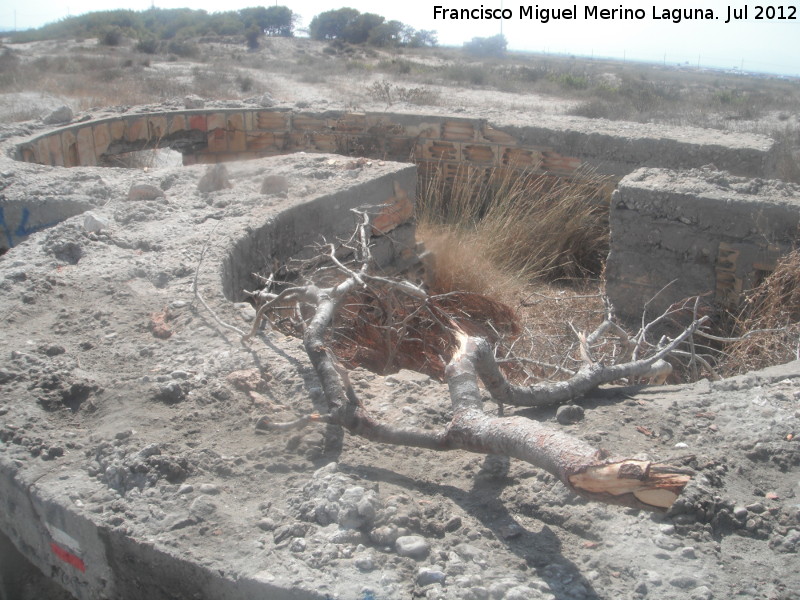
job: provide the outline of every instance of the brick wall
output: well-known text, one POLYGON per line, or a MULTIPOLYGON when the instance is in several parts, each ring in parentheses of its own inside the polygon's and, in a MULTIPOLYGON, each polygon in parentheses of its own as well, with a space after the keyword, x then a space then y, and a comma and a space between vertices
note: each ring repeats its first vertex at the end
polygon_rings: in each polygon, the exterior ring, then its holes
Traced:
POLYGON ((707 131, 628 124, 617 129, 589 120, 567 120, 533 124, 495 124, 476 118, 390 113, 351 113, 345 112, 305 113, 282 109, 205 109, 130 115, 90 121, 54 130, 17 145, 17 159, 48 165, 70 167, 103 164, 104 159, 119 153, 169 146, 182 151, 185 164, 214 163, 298 152, 329 152, 404 162, 412 161, 421 166, 420 173, 430 172, 424 166, 441 165, 452 179, 463 166, 520 170, 562 177, 574 175, 584 162, 603 173, 621 177, 641 166, 690 168, 712 163, 719 168, 745 176, 769 176, 774 157, 774 145, 763 137, 744 144, 723 137, 710 144, 707 131))

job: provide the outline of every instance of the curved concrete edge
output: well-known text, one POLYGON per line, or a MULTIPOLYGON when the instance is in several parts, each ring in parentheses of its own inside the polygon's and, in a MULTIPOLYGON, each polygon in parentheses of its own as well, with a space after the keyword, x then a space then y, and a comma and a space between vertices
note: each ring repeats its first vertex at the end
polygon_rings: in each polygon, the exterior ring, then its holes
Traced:
MULTIPOLYGON (((310 168, 309 183, 287 197, 255 195, 224 212, 194 198, 169 199, 161 217, 150 218, 144 230, 126 231, 114 209, 135 210, 136 201, 121 200, 95 211, 110 222, 112 246, 89 249, 68 271, 69 289, 100 294, 102 285, 119 286, 130 277, 132 262, 108 255, 121 250, 132 258, 137 256, 136 243, 174 262, 187 255, 195 262, 206 243, 207 252, 198 274, 198 287, 211 307, 226 319, 236 318, 233 303, 243 284, 254 287, 250 272, 287 257, 322 236, 329 240, 349 237, 358 219, 349 209, 370 207, 383 230, 374 232, 376 244, 393 248, 383 253, 386 269, 410 251, 394 234, 413 242, 413 211, 416 167, 388 162, 349 172, 340 157, 296 156, 242 163, 237 175, 259 181, 277 160, 295 188, 291 173, 301 166, 310 168), (193 206, 195 215, 202 214, 195 228, 181 211, 193 206), (329 178, 313 180, 322 161, 329 178)), ((87 473, 83 450, 70 452, 73 458, 52 460, 26 451, 26 439, 12 440, 15 430, 4 426, 12 416, 44 423, 54 436, 65 424, 59 414, 42 410, 33 393, 15 399, 0 428, 0 527, 29 561, 80 600, 178 598, 213 598, 221 600, 293 600, 331 597, 326 593, 297 583, 296 570, 309 567, 298 564, 293 577, 283 564, 249 569, 235 553, 237 538, 222 538, 215 548, 219 555, 198 557, 174 541, 164 545, 146 525, 133 536, 129 527, 109 525, 101 515, 88 510, 76 489, 101 491, 109 489, 87 473)), ((53 256, 50 239, 87 240, 77 217, 31 237, 0 260, 0 282, 19 282, 19 268, 26 264, 26 277, 37 280, 42 273, 55 271, 64 265, 53 256)), ((178 282, 164 286, 146 284, 148 306, 155 307, 171 294, 187 297, 189 272, 178 282)), ((24 346, 30 324, 25 320, 6 325, 5 334, 10 345, 3 351, 1 369, 15 349, 24 346)), ((37 300, 36 311, 56 313, 59 300, 49 293, 37 300)), ((138 389, 122 390, 143 407, 130 416, 145 418, 147 401, 138 389)), ((179 169, 189 189, 202 173, 201 168, 179 169)), ((117 373, 100 373, 88 358, 82 367, 90 377, 109 379, 117 373)), ((207 353, 228 349, 231 345, 215 333, 207 353)), ((15 298, 14 284, 0 287, 0 297, 15 298)), ((303 581, 313 581, 313 571, 308 571, 303 581)), ((85 311, 95 304, 87 298, 85 311)), ((167 262, 156 258, 155 266, 167 262)), ((165 171, 154 176, 170 177, 165 171)))
POLYGON ((0 247, 11 248, 19 243, 30 235, 53 226, 62 221, 91 209, 93 205, 87 202, 78 201, 34 198, 22 200, 5 200, 0 197, 0 247))
MULTIPOLYGON (((499 123, 465 113, 455 116, 395 112, 299 111, 286 107, 262 109, 240 107, 193 110, 157 110, 90 119, 32 136, 10 140, 7 152, 19 161, 57 167, 96 166, 109 156, 119 153, 169 146, 183 153, 184 164, 206 164, 287 154, 295 152, 330 153, 416 163, 423 179, 440 168, 448 180, 464 176, 464 169, 524 171, 555 177, 578 177, 588 168, 617 179, 643 166, 677 169, 697 168, 710 164, 737 175, 752 177, 775 177, 778 147, 772 139, 754 134, 729 134, 715 130, 541 115, 499 123)), ((35 216, 33 229, 9 207, 3 220, 3 205, 15 200, 11 189, 8 198, 0 197, 0 248, 14 247, 32 231, 69 216, 29 194, 17 199, 35 216)))
POLYGON ((25 557, 41 571, 79 599, 99 599, 152 600, 156 598, 213 598, 223 600, 260 600, 267 598, 278 600, 322 599, 327 595, 294 587, 290 581, 281 578, 279 569, 248 575, 222 569, 217 565, 203 565, 181 556, 178 551, 167 551, 154 544, 130 538, 125 532, 94 522, 70 499, 64 481, 84 474, 57 472, 32 473, 20 468, 14 461, 0 455, 0 527, 25 557))

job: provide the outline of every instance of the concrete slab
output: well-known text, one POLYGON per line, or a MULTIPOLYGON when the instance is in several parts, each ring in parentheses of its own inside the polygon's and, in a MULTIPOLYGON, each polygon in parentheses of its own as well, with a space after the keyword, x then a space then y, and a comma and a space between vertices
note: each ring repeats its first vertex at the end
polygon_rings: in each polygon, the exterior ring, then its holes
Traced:
POLYGON ((607 293, 619 315, 636 321, 640 320, 643 307, 648 303, 649 314, 654 317, 674 303, 695 295, 705 295, 705 301, 718 307, 735 309, 745 293, 773 270, 777 259, 792 249, 796 242, 800 215, 800 186, 779 181, 736 177, 719 170, 708 168, 699 170, 677 171, 662 169, 640 169, 623 179, 614 193, 610 212, 611 248, 606 268, 607 293))

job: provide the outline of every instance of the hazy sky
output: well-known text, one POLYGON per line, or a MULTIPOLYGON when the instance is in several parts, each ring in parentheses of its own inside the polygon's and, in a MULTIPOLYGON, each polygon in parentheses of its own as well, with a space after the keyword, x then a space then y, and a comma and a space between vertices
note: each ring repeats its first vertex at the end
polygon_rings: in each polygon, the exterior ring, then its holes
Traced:
MULTIPOLYGON (((775 3, 775 15, 763 12, 761 17, 774 16, 773 20, 757 19, 757 5, 723 0, 668 0, 662 3, 632 1, 625 4, 603 1, 573 4, 554 0, 529 3, 508 0, 460 1, 450 5, 444 0, 408 0, 378 3, 373 0, 279 0, 278 4, 285 5, 301 16, 301 24, 307 26, 313 16, 321 12, 347 6, 366 12, 375 12, 389 19, 397 19, 418 29, 436 29, 441 45, 460 45, 473 37, 494 35, 502 31, 509 41, 509 49, 645 60, 673 64, 680 63, 778 73, 800 76, 800 6, 797 2, 775 3), (434 6, 458 9, 508 9, 511 18, 501 20, 457 20, 434 18, 434 6), (573 19, 547 22, 521 14, 521 6, 550 10, 577 8, 573 19), (621 19, 587 18, 586 9, 594 7, 610 9, 642 9, 645 18, 621 19), (673 18, 661 18, 664 10, 701 8, 713 10, 714 19, 673 21, 673 18), (746 6, 748 18, 725 23, 730 9, 740 11, 746 6)), ((91 11, 121 8, 143 10, 151 7, 151 0, 0 0, 0 28, 28 28, 91 11)), ((257 5, 258 0, 229 0, 223 3, 206 0, 152 0, 160 8, 192 7, 209 11, 230 10, 257 5)))

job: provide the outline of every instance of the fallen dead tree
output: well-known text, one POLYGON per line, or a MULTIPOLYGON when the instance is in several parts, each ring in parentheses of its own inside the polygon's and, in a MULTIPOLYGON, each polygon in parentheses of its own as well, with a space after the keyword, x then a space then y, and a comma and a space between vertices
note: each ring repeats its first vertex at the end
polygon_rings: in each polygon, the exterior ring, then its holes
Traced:
MULTIPOLYGON (((662 378, 670 367, 663 359, 703 324, 704 318, 696 320, 673 340, 664 340, 645 358, 636 358, 638 347, 609 318, 589 336, 581 336, 581 355, 586 364, 566 381, 526 386, 512 383, 500 369, 491 345, 482 337, 468 334, 456 319, 441 312, 424 289, 409 282, 371 274, 367 216, 363 213, 359 233, 343 247, 352 252, 352 267, 340 260, 341 249, 327 245, 327 259, 340 276, 329 285, 315 284, 313 278, 301 285, 292 285, 277 293, 270 290, 273 282, 262 292, 251 292, 261 303, 251 331, 243 338, 247 343, 255 336, 265 315, 293 311, 294 321, 302 327, 305 350, 319 378, 329 408, 326 414, 309 414, 290 422, 277 423, 264 416, 257 426, 268 431, 300 428, 314 422, 339 425, 354 435, 376 442, 444 451, 456 449, 518 458, 556 475, 572 492, 597 501, 659 511, 668 509, 691 479, 691 472, 679 467, 622 457, 618 459, 574 437, 530 419, 517 416, 503 416, 503 405, 536 406, 559 404, 578 398, 600 385, 628 378, 643 377, 662 378), (439 431, 404 427, 378 421, 366 408, 350 383, 347 369, 333 352, 330 335, 335 321, 353 293, 374 286, 382 286, 412 298, 449 332, 454 343, 441 350, 448 355, 444 375, 451 396, 452 420, 439 431), (608 332, 622 340, 627 361, 608 365, 592 357, 591 344, 608 332), (479 379, 499 407, 497 417, 484 411, 479 379)), ((330 271, 315 269, 319 280, 331 280, 330 271)))

